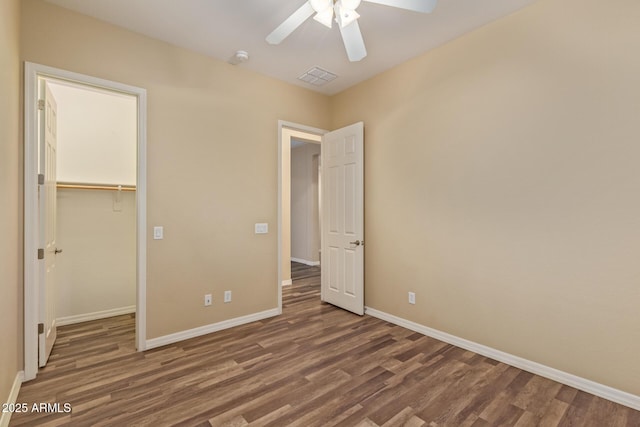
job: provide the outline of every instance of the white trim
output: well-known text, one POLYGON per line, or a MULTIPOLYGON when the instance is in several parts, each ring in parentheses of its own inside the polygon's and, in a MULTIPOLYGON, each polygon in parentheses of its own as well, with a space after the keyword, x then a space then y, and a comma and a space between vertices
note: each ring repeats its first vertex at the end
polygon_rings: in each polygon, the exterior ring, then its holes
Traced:
POLYGON ((57 326, 62 326, 97 320, 117 316, 128 314, 136 312, 136 305, 123 307, 95 312, 76 315, 61 317, 56 319, 57 326))
POLYGON ((375 317, 408 329, 456 346, 543 377, 550 379, 636 410, 640 410, 640 397, 566 372, 483 345, 389 314, 369 307, 365 307, 365 314, 375 317))
POLYGON ((140 91, 138 95, 138 135, 137 158, 136 217, 136 230, 137 234, 136 245, 136 270, 137 274, 136 301, 136 334, 135 338, 137 352, 146 350, 146 323, 147 317, 146 310, 147 248, 147 127, 147 98, 145 89, 133 88, 140 91))
POLYGON ((24 110, 24 221, 24 335, 24 374, 26 380, 35 379, 38 368, 38 336, 37 332, 38 314, 38 268, 37 259, 38 237, 38 206, 37 193, 38 189, 37 178, 38 170, 37 166, 38 152, 37 112, 33 104, 37 96, 37 72, 30 63, 25 63, 24 110))
POLYGON ((44 76, 78 83, 136 96, 138 101, 137 109, 138 119, 138 142, 136 203, 137 215, 137 261, 136 344, 139 351, 144 350, 146 331, 146 152, 146 135, 147 106, 145 89, 25 61, 24 82, 24 301, 24 380, 31 380, 36 377, 38 369, 38 337, 37 333, 38 313, 38 273, 37 250, 38 246, 37 159, 38 148, 37 109, 37 91, 38 77, 44 76))
POLYGON ((282 286, 291 286, 292 284, 292 279, 287 279, 289 280, 284 280, 280 283, 282 283, 282 286))
MULTIPOLYGON (((277 215, 277 237, 278 253, 277 260, 278 264, 277 269, 277 278, 278 288, 277 292, 278 306, 279 313, 282 313, 282 287, 287 285, 282 279, 282 221, 283 217, 282 206, 282 189, 283 185, 282 180, 283 157, 282 142, 282 131, 283 127, 303 132, 319 135, 323 135, 329 131, 292 122, 282 120, 278 120, 277 150, 278 178, 277 215)), ((288 147, 290 151, 290 144, 288 147)))
POLYGON ((151 339, 146 341, 146 348, 151 349, 170 344, 193 338, 227 329, 261 320, 279 315, 281 313, 277 308, 268 310, 236 318, 226 320, 216 323, 195 328, 151 339))
POLYGON ((320 261, 311 261, 297 258, 291 257, 291 261, 294 262, 301 263, 310 266, 318 266, 320 265, 320 261))
MULTIPOLYGON (((10 393, 6 402, 8 404, 16 404, 22 382, 24 381, 24 371, 19 371, 16 375, 10 393)), ((0 415, 0 427, 8 427, 9 425, 12 413, 10 412, 2 412, 0 415)))

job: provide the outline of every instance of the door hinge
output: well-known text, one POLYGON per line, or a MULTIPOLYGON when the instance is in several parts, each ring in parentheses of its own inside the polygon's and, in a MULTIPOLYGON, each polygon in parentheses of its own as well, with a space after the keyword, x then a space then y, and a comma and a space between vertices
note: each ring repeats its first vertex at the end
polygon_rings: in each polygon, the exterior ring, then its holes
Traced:
POLYGON ((44 259, 44 250, 43 248, 39 248, 37 252, 37 256, 38 260, 40 260, 44 259))
POLYGON ((44 110, 45 108, 45 101, 44 99, 40 99, 39 101, 38 99, 38 110, 44 110))
POLYGON ((38 174, 38 185, 44 185, 45 183, 45 178, 44 174, 38 174))
POLYGON ((44 324, 42 323, 38 323, 38 334, 43 334, 44 332, 44 324))

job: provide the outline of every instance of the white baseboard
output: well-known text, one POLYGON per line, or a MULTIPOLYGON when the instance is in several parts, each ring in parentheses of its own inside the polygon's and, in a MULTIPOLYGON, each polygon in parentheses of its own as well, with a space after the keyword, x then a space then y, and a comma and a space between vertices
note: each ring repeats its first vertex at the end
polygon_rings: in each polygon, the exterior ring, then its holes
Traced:
POLYGON ((544 365, 486 346, 395 316, 366 306, 364 313, 439 340, 507 364, 534 374, 553 380, 636 410, 640 410, 640 396, 632 394, 544 365))
POLYGON ((296 258, 292 257, 291 260, 293 262, 301 263, 310 266, 318 266, 320 265, 320 261, 312 261, 296 258))
POLYGON ((72 324, 79 323, 111 317, 127 314, 134 313, 136 312, 136 306, 130 306, 96 312, 77 315, 63 317, 56 319, 57 326, 63 326, 72 324))
POLYGON ((292 279, 286 279, 288 280, 283 280, 282 282, 282 286, 288 286, 292 285, 292 279))
POLYGON ((223 330, 253 322, 276 316, 280 314, 279 309, 276 308, 232 319, 188 330, 151 339, 146 341, 146 348, 147 350, 192 338, 223 330))
MULTIPOLYGON (((9 404, 16 404, 21 385, 24 380, 24 371, 19 371, 16 376, 6 403, 9 404)), ((0 427, 8 427, 12 413, 10 412, 0 412, 0 427)))

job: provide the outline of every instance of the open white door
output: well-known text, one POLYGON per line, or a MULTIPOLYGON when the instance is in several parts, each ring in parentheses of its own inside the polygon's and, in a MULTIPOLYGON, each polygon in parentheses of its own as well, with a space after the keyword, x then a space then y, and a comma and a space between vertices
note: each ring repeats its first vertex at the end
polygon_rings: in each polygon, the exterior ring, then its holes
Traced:
POLYGON ((360 315, 364 314, 364 258, 363 153, 363 123, 361 122, 328 133, 323 136, 322 147, 322 259, 321 267, 322 300, 360 315))
POLYGON ((56 256, 61 251, 56 248, 56 168, 57 134, 57 106, 54 98, 46 82, 42 80, 39 106, 40 114, 39 124, 40 130, 40 161, 39 172, 41 177, 38 194, 39 202, 40 247, 44 251, 39 255, 40 263, 40 280, 38 304, 38 321, 40 325, 38 329, 39 337, 38 363, 40 367, 45 366, 54 344, 56 337, 55 288, 56 256))

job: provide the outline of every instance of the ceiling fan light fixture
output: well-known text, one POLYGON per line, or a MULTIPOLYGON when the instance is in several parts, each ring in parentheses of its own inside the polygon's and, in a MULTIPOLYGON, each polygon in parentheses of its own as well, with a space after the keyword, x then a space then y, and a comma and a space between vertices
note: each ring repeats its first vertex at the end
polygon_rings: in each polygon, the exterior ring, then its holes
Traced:
POLYGON ((341 0, 342 6, 347 9, 353 10, 355 11, 360 4, 361 2, 361 0, 341 0))
MULTIPOLYGON (((332 28, 332 21, 334 13, 348 58, 352 62, 360 61, 367 56, 366 48, 358 22, 360 16, 356 11, 362 0, 306 0, 302 5, 269 34, 266 38, 266 42, 272 45, 278 45, 311 17, 328 28, 332 28)), ((418 12, 427 13, 431 12, 439 0, 364 0, 368 2, 418 12)), ((234 58, 235 62, 242 58, 234 58)), ((242 59, 247 60, 248 56, 242 59)), ((317 77, 312 76, 308 79, 317 77)))
POLYGON ((314 12, 320 13, 332 7, 333 3, 333 0, 308 0, 311 5, 311 7, 316 11, 314 12))
POLYGON ((330 29, 332 28, 333 16, 333 8, 330 7, 321 12, 317 12, 313 19, 330 29))
POLYGON ((344 28, 353 22, 357 20, 360 16, 355 10, 346 8, 343 3, 342 0, 338 0, 335 4, 336 21, 337 21, 341 28, 344 28))

